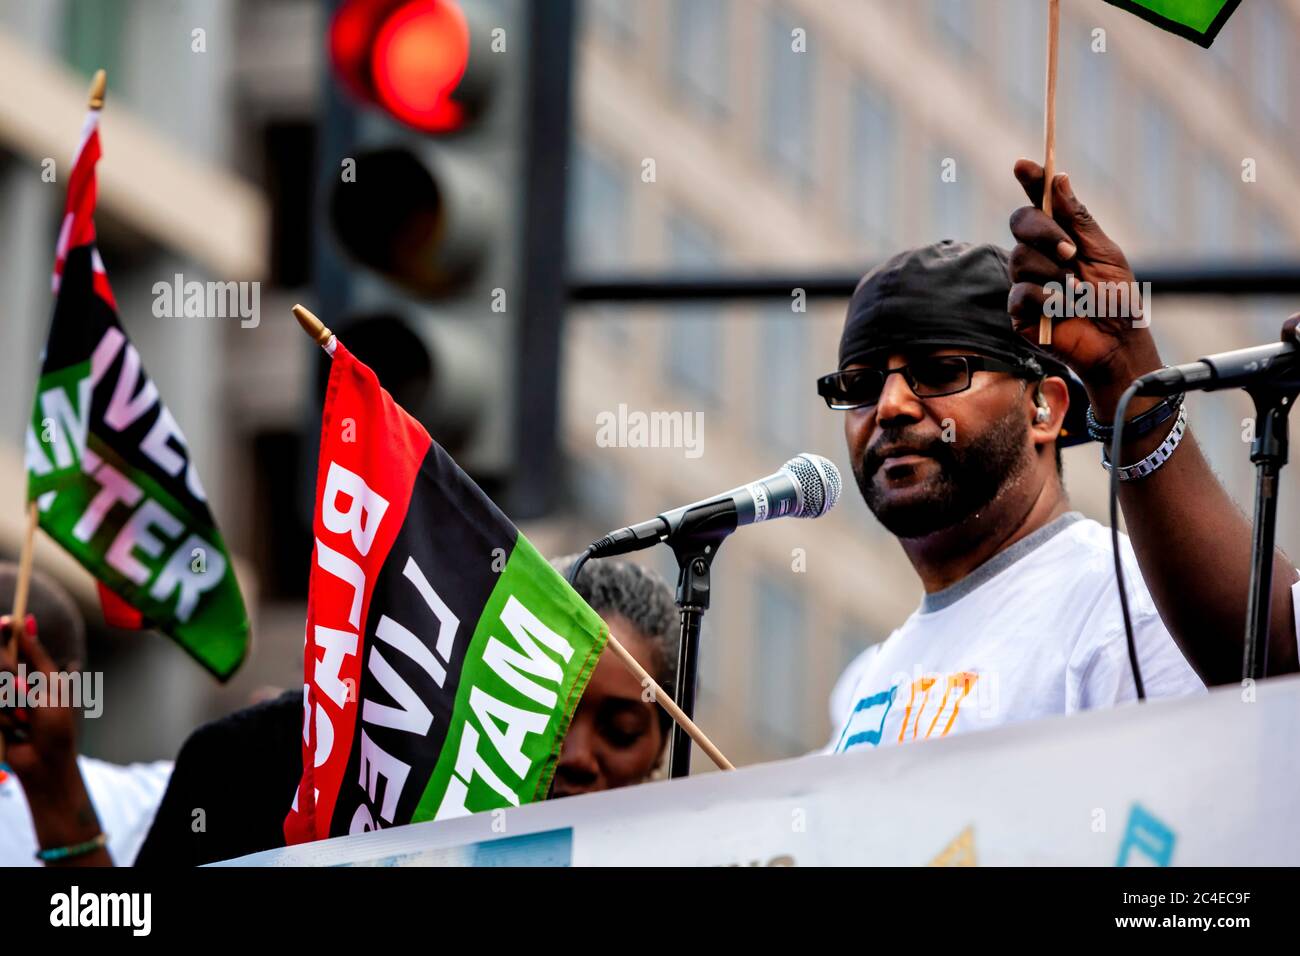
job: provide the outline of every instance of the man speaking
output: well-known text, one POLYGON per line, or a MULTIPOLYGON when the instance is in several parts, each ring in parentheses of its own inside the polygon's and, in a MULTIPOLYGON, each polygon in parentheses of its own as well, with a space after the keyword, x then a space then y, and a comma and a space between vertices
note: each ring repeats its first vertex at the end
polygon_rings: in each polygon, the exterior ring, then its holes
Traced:
MULTIPOLYGON (((818 380, 818 394, 843 415, 852 470, 868 508, 899 541, 926 592, 918 609, 885 641, 866 650, 840 677, 831 698, 834 751, 908 742, 1057 714, 1113 705, 1136 697, 1115 583, 1109 530, 1071 510, 1061 479, 1058 446, 1086 439, 1086 392, 1062 364, 1015 333, 1007 309, 1011 282, 1005 250, 947 241, 899 254, 864 277, 853 296, 841 340, 838 370, 818 380)), ((1205 688, 1164 627, 1125 538, 1122 542, 1138 657, 1148 697, 1201 693, 1205 688)))

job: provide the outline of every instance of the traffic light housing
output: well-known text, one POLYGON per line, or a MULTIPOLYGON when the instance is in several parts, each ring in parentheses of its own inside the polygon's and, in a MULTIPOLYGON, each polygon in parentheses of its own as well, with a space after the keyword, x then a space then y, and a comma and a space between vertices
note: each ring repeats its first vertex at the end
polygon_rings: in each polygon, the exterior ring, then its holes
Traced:
POLYGON ((321 308, 335 312, 337 333, 473 477, 520 519, 546 512, 554 473, 559 332, 564 302, 564 202, 569 133, 569 85, 572 26, 572 0, 536 4, 525 0, 345 0, 335 5, 326 38, 331 70, 322 140, 326 172, 320 195, 333 238, 317 261, 321 308))

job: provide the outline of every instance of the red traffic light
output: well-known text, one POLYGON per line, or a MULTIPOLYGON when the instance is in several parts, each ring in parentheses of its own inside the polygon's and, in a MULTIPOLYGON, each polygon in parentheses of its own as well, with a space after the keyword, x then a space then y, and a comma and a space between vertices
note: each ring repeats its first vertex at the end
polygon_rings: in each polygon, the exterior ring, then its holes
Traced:
POLYGON ((368 102, 377 102, 370 66, 372 45, 378 30, 396 9, 405 5, 410 0, 347 0, 337 10, 330 24, 328 39, 330 57, 337 74, 353 95, 368 102))
POLYGON ((469 29, 463 14, 454 3, 435 0, 407 3, 383 24, 376 39, 372 64, 373 77, 380 101, 399 119, 416 128, 438 132, 456 129, 463 117, 463 107, 452 98, 466 71, 469 53, 469 29))
POLYGON ((354 94, 380 106, 403 123, 426 132, 450 132, 460 127, 465 117, 465 107, 456 95, 470 63, 470 28, 462 10, 453 0, 350 0, 339 8, 330 26, 330 53, 337 72, 354 94))

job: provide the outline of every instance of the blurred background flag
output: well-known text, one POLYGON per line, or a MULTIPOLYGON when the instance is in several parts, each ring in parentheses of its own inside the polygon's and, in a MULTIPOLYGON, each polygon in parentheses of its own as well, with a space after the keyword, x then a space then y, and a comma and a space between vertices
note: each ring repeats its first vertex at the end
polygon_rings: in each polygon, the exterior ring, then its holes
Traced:
POLYGON ((96 577, 110 624, 148 623, 170 636, 217 677, 227 679, 245 658, 250 625, 229 554, 216 527, 184 437, 118 320, 116 303, 96 246, 94 218, 97 190, 95 166, 100 156, 98 125, 103 86, 102 70, 92 87, 91 107, 69 178, 68 193, 56 249, 53 282, 56 299, 25 444, 29 502, 36 502, 39 525, 96 577))
POLYGON ((1106 2, 1135 14, 1165 30, 1191 40, 1206 48, 1210 47, 1223 26, 1239 5, 1241 0, 1106 0, 1106 2))
POLYGON ((421 425, 395 402, 373 373, 324 328, 319 336, 333 356, 322 425, 314 523, 315 545, 308 607, 302 780, 284 826, 286 840, 293 843, 529 803, 546 797, 566 730, 609 634, 603 622, 421 425))

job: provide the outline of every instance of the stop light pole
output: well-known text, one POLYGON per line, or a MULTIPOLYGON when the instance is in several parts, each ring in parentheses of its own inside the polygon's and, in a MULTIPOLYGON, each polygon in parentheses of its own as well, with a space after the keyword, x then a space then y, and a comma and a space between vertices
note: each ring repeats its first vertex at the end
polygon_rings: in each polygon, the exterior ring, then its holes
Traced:
POLYGON ((517 414, 515 418, 516 463, 506 500, 511 514, 520 520, 544 515, 552 506, 558 467, 558 406, 562 335, 567 298, 567 170, 571 146, 574 0, 552 0, 529 4, 528 24, 530 35, 523 178, 524 208, 522 245, 523 313, 515 340, 517 414))

